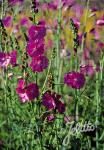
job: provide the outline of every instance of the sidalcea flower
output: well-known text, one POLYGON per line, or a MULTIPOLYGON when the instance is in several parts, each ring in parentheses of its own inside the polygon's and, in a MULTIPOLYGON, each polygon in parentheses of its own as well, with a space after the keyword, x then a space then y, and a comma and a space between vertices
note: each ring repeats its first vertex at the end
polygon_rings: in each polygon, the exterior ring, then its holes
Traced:
POLYGON ((37 24, 39 25, 32 25, 28 30, 28 38, 27 49, 26 47, 28 55, 31 57, 36 57, 40 55, 43 55, 44 51, 44 40, 45 42, 44 38, 46 34, 46 30, 45 23, 44 21, 41 21, 37 24))
POLYGON ((4 26, 6 27, 10 27, 12 24, 12 20, 13 20, 12 16, 8 16, 2 19, 2 21, 4 26))
POLYGON ((33 25, 29 28, 28 32, 29 40, 32 41, 43 39, 46 34, 46 30, 45 23, 44 21, 41 21, 37 24, 39 25, 33 25))
POLYGON ((60 101, 61 97, 62 96, 56 93, 51 93, 51 91, 46 91, 43 96, 42 99, 42 104, 49 110, 58 110, 59 113, 64 113, 65 111, 65 104, 64 103, 60 101))
POLYGON ((85 75, 89 75, 90 76, 94 75, 94 73, 95 71, 93 66, 89 65, 81 65, 80 68, 81 73, 83 73, 85 75))
POLYGON ((27 101, 31 101, 39 96, 39 89, 36 83, 30 83, 27 85, 26 86, 25 80, 21 79, 18 81, 17 89, 16 87, 16 93, 19 95, 20 99, 21 102, 24 103, 27 101))
POLYGON ((83 74, 79 72, 73 72, 75 71, 67 73, 64 75, 64 82, 66 85, 75 89, 78 89, 83 88, 83 87, 85 83, 85 78, 83 74))
POLYGON ((11 59, 9 54, 3 53, 5 52, 0 52, 0 67, 6 68, 9 64, 10 63, 10 59, 11 59))
POLYGON ((75 4, 75 0, 62 0, 63 6, 71 7, 75 4))
POLYGON ((17 52, 18 51, 14 50, 10 53, 11 60, 10 58, 10 62, 13 67, 17 65, 17 52))
POLYGON ((55 120, 55 116, 52 114, 51 114, 47 116, 46 119, 48 122, 51 122, 55 120))
POLYGON ((18 51, 14 50, 10 53, 8 53, 0 52, 0 67, 7 68, 7 67, 10 63, 13 67, 16 66, 17 52, 18 51))
POLYGON ((35 57, 43 54, 44 52, 44 44, 43 40, 34 40, 36 41, 31 42, 33 41, 28 42, 27 47, 27 52, 30 57, 35 57))
POLYGON ((33 57, 32 59, 32 63, 31 61, 30 67, 32 68, 33 72, 41 72, 48 67, 48 60, 45 56, 39 55, 41 56, 33 57))
POLYGON ((96 24, 99 26, 104 26, 104 20, 98 19, 100 20, 97 20, 96 24))
POLYGON ((25 18, 21 18, 20 23, 21 26, 28 26, 29 25, 29 21, 28 18, 24 17, 25 18))

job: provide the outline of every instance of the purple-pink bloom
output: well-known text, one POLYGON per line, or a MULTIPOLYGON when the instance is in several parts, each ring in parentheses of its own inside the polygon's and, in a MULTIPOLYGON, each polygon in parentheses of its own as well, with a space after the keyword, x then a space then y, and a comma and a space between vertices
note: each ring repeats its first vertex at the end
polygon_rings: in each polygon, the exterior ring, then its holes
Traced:
POLYGON ((8 64, 9 65, 11 58, 9 54, 2 52, 0 52, 0 67, 7 68, 8 64))
POLYGON ((81 73, 85 74, 86 75, 92 76, 93 75, 95 71, 93 66, 89 65, 84 65, 86 66, 80 66, 80 69, 81 73))
POLYGON ((10 27, 12 24, 12 20, 13 20, 12 16, 8 16, 2 19, 2 21, 4 26, 6 27, 10 27))
POLYGON ((29 22, 28 18, 22 18, 20 21, 20 25, 23 26, 27 26, 28 24, 28 20, 29 22))
POLYGON ((29 40, 30 40, 34 41, 38 39, 38 40, 43 39, 46 34, 46 30, 45 23, 46 22, 42 21, 37 24, 39 25, 33 25, 29 28, 28 32, 29 40))
POLYGON ((45 56, 41 55, 40 56, 34 57, 32 59, 32 63, 31 61, 30 67, 32 68, 33 72, 41 72, 48 67, 48 60, 45 56))
POLYGON ((55 109, 56 105, 53 97, 52 96, 50 91, 46 91, 48 92, 45 92, 42 98, 42 103, 48 110, 52 110, 55 109))
POLYGON ((52 114, 51 114, 47 116, 46 119, 48 122, 51 122, 55 120, 55 116, 52 114))
POLYGON ((56 93, 51 93, 51 91, 46 91, 43 95, 42 100, 42 104, 49 110, 56 110, 60 113, 64 113, 65 111, 65 104, 64 103, 60 101, 61 97, 62 96, 56 93))
POLYGON ((14 50, 10 53, 8 53, 0 52, 0 67, 7 68, 7 67, 10 63, 13 67, 16 65, 17 54, 17 51, 15 50, 14 50))
POLYGON ((75 0, 62 0, 63 6, 66 6, 71 7, 75 4, 75 0))
POLYGON ((19 95, 20 99, 21 102, 24 103, 27 101, 31 101, 39 96, 39 89, 36 83, 29 83, 27 86, 25 80, 24 79, 20 79, 18 82, 17 88, 16 89, 16 93, 19 95))
POLYGON ((99 26, 104 26, 104 20, 100 19, 98 20, 97 20, 96 24, 99 26))
POLYGON ((10 62, 13 67, 17 65, 17 50, 13 50, 10 54, 11 60, 10 58, 10 62))
POLYGON ((75 89, 78 89, 83 88, 83 87, 85 83, 85 78, 83 74, 79 72, 73 72, 75 71, 67 73, 64 75, 64 82, 66 85, 75 89))
POLYGON ((27 52, 30 57, 35 57, 43 54, 44 52, 44 44, 43 40, 39 39, 41 40, 29 41, 28 40, 27 48, 27 52))

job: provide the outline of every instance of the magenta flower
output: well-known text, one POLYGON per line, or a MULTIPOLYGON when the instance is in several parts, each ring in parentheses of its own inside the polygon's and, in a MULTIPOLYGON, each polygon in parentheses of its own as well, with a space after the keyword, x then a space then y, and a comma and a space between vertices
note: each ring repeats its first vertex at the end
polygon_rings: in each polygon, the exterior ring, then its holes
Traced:
POLYGON ((32 59, 32 63, 31 61, 30 67, 32 68, 33 72, 41 72, 48 67, 48 60, 45 56, 39 55, 41 56, 33 57, 32 59))
POLYGON ((10 55, 3 52, 0 52, 0 67, 7 68, 7 67, 10 63, 11 58, 10 55))
POLYGON ((83 88, 83 87, 85 83, 85 78, 83 74, 79 72, 73 72, 75 71, 67 73, 64 75, 64 83, 68 85, 67 86, 71 87, 75 89, 78 89, 83 88))
POLYGON ((10 58, 10 62, 13 67, 17 65, 16 61, 17 63, 17 52, 18 51, 14 50, 10 53, 11 60, 10 58))
POLYGON ((55 120, 55 116, 52 114, 51 114, 47 116, 46 119, 48 122, 51 122, 55 120))
MULTIPOLYGON (((45 42, 44 38, 46 34, 46 30, 45 23, 43 20, 39 22, 38 25, 33 25, 29 28, 28 32, 28 36, 27 51, 28 55, 31 57, 37 57, 35 62, 37 63, 36 61, 38 60, 39 63, 39 59, 41 59, 41 62, 47 59, 44 58, 46 57, 40 56, 39 58, 39 55, 43 55, 44 51, 44 42, 45 42)), ((31 58, 33 59, 35 58, 31 58)), ((44 69, 44 66, 43 67, 44 69)))
POLYGON ((16 66, 17 52, 18 51, 14 50, 10 53, 8 53, 0 52, 0 67, 7 68, 7 67, 10 63, 13 67, 16 66))
POLYGON ((45 22, 43 21, 41 21, 37 24, 39 25, 33 25, 29 28, 28 32, 29 40, 33 40, 32 41, 43 39, 46 34, 45 22))
POLYGON ((89 65, 84 65, 86 66, 80 66, 80 70, 82 74, 83 72, 83 74, 91 76, 95 74, 94 73, 95 71, 93 66, 89 65))
POLYGON ((22 18, 20 21, 20 25, 23 26, 28 26, 29 21, 28 18, 22 18))
POLYGON ((104 20, 102 19, 98 19, 100 20, 97 20, 96 24, 99 26, 104 26, 104 20))
POLYGON ((20 99, 21 102, 24 103, 27 101, 31 101, 39 96, 39 89, 37 85, 38 84, 33 83, 29 83, 31 84, 26 85, 25 80, 21 79, 18 81, 17 89, 16 87, 16 93, 19 95, 20 99))
POLYGON ((43 99, 42 103, 48 110, 52 110, 56 108, 56 104, 54 100, 54 96, 53 98, 50 91, 49 91, 45 93, 44 92, 43 98, 41 99, 43 99))
POLYGON ((64 103, 60 101, 61 97, 59 94, 55 93, 51 93, 51 91, 46 91, 43 96, 42 100, 42 104, 49 110, 58 110, 59 113, 64 113, 65 111, 65 104, 64 103))
POLYGON ((43 54, 44 52, 44 44, 43 40, 37 40, 33 41, 29 41, 27 45, 27 52, 30 57, 35 57, 43 54))
POLYGON ((13 20, 12 16, 9 16, 5 17, 2 21, 4 26, 6 27, 10 27, 12 24, 12 20, 13 20))
POLYGON ((71 7, 76 3, 75 0, 62 0, 63 6, 66 6, 71 7))

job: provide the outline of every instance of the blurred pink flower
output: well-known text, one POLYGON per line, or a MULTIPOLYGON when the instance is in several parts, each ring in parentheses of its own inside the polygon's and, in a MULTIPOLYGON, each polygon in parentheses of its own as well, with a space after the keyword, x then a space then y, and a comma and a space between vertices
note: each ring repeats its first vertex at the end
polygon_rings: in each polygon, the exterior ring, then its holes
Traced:
POLYGON ((46 119, 48 122, 51 122, 55 120, 55 116, 52 114, 51 114, 47 116, 46 119))
POLYGON ((28 18, 22 18, 20 21, 20 25, 23 26, 28 26, 29 21, 28 18))
POLYGON ((93 76, 95 72, 94 67, 90 65, 81 65, 80 68, 81 73, 83 73, 85 75, 93 76))
POLYGON ((100 26, 104 26, 104 20, 99 19, 98 21, 97 19, 96 25, 100 26))
POLYGON ((3 17, 2 21, 5 27, 10 27, 12 24, 12 20, 13 20, 12 16, 8 16, 4 18, 3 17))

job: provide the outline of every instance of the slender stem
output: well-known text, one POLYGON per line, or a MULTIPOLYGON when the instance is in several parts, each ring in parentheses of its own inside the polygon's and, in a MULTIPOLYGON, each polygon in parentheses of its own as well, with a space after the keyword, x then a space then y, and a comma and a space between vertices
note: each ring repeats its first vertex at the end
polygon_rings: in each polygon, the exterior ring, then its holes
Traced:
MULTIPOLYGON (((56 54, 56 58, 55 63, 56 61, 55 67, 56 65, 55 78, 55 83, 58 83, 59 79, 58 80, 59 76, 59 72, 60 62, 60 41, 61 27, 61 15, 62 11, 61 0, 59 2, 58 18, 58 22, 57 31, 56 44, 56 50, 57 50, 56 54)), ((55 91, 58 92, 58 88, 59 90, 58 86, 55 86, 55 91)))
POLYGON ((50 70, 51 69, 52 61, 53 49, 51 55, 51 56, 48 68, 47 74, 42 88, 42 93, 41 91, 42 95, 45 89, 46 84, 50 70))
POLYGON ((98 73, 96 73, 96 150, 100 149, 99 148, 99 141, 98 143, 99 137, 98 129, 99 121, 99 92, 98 94, 99 90, 99 86, 98 73))

